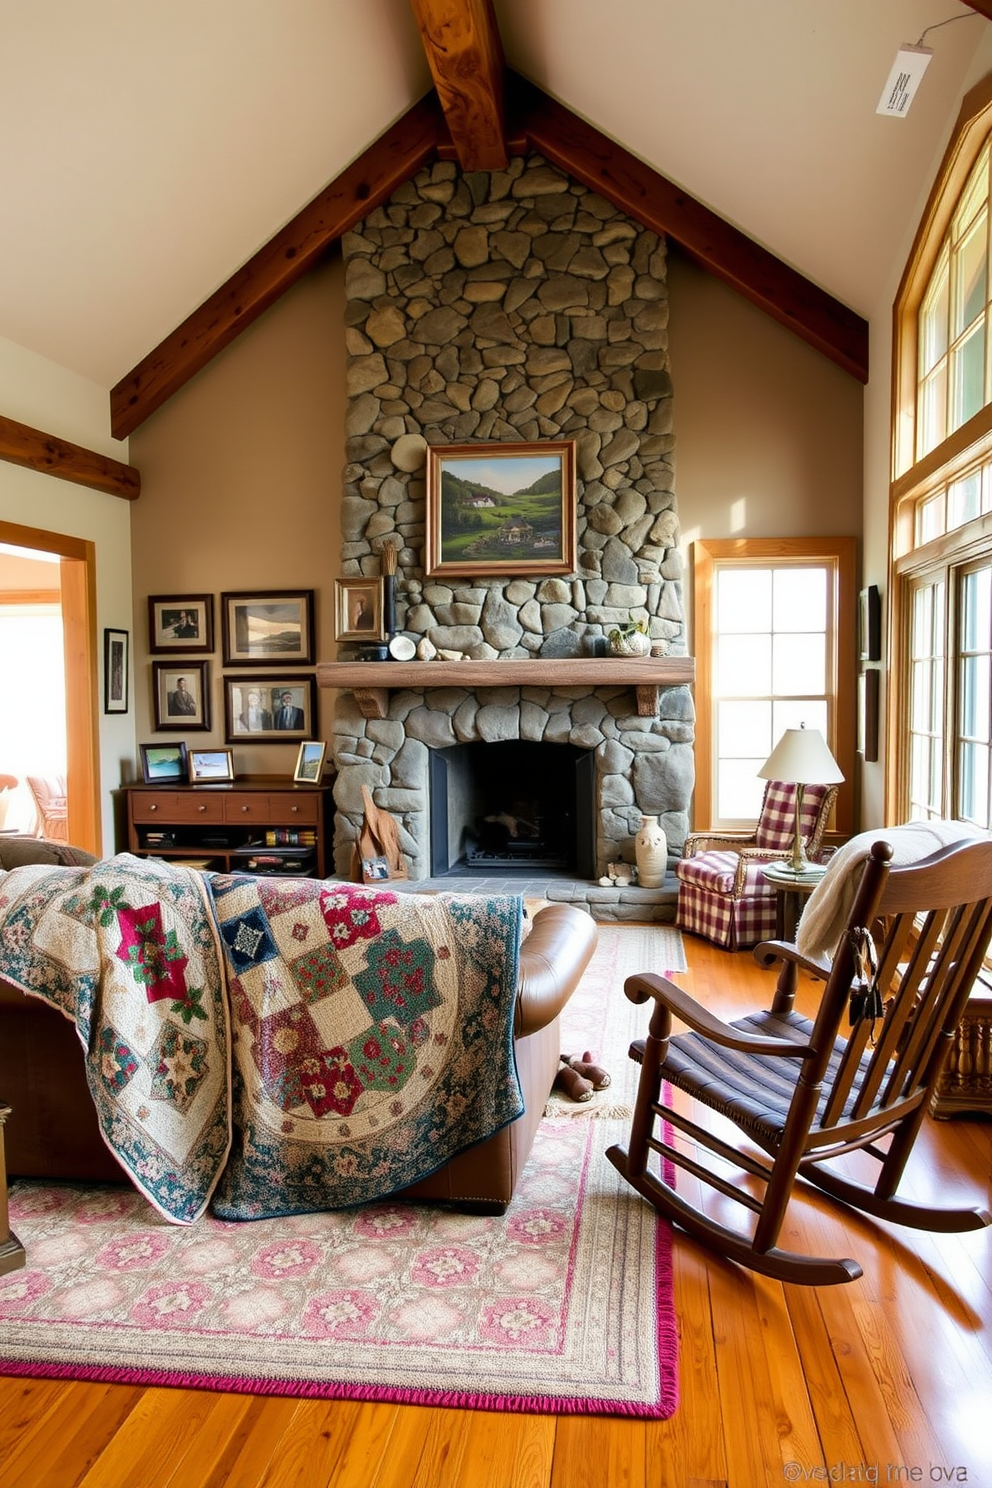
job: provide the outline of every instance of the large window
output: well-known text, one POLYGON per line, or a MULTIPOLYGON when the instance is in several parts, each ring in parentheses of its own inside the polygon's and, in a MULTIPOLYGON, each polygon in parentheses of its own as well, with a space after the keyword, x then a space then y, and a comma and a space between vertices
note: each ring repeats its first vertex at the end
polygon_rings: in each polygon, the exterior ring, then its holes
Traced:
MULTIPOLYGON (((736 827, 756 821, 765 783, 757 774, 785 729, 803 724, 821 730, 850 783, 852 773, 853 693, 853 539, 793 540, 738 540, 696 542, 693 546, 694 602, 694 646, 697 664, 697 778, 693 823, 698 827, 736 827)), ((849 790, 838 812, 847 825, 850 808, 849 790)))
POLYGON ((989 218, 992 117, 992 85, 986 83, 968 97, 917 238, 896 304, 896 413, 893 448, 892 532, 894 641, 887 782, 889 819, 952 817, 986 828, 992 825, 992 347, 989 218))

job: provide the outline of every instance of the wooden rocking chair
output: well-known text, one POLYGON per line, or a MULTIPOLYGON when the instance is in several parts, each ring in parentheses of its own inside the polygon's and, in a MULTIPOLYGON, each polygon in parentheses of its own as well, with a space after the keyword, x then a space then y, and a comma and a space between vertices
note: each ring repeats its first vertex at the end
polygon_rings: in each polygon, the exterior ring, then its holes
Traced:
POLYGON ((792 1011, 759 1013, 727 1025, 663 977, 647 973, 627 979, 624 992, 634 1004, 654 999, 649 1035, 629 1048, 642 1067, 628 1148, 612 1146, 607 1156, 638 1192, 691 1236, 738 1263, 783 1281, 820 1285, 856 1280, 863 1272, 855 1260, 809 1257, 775 1247, 797 1177, 805 1178, 839 1201, 878 1218, 940 1233, 977 1229, 992 1223, 984 1208, 941 1209, 894 1197, 931 1095, 992 934, 992 840, 958 843, 910 866, 889 869, 892 848, 877 841, 863 870, 847 926, 831 962, 806 962, 793 946, 773 941, 757 948, 756 958, 795 963, 826 982, 815 1023, 792 1011), (757 1215, 739 1229, 725 1224, 677 1193, 663 1171, 670 1162, 757 1215), (668 1085, 674 1085, 736 1124, 760 1152, 742 1152, 667 1103, 668 1085), (873 1186, 864 1185, 822 1164, 851 1152, 867 1153, 881 1165, 873 1186), (676 1132, 738 1170, 734 1183, 676 1146, 676 1132), (693 1031, 671 1038, 672 1015, 693 1031))

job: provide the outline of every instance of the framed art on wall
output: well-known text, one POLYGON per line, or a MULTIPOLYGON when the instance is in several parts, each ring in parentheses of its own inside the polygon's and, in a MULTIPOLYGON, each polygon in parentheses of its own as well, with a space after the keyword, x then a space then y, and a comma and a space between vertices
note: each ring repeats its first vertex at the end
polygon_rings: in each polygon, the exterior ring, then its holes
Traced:
POLYGON ((129 634, 126 630, 104 629, 104 714, 128 713, 129 634))
POLYGON ((575 446, 573 441, 548 441, 532 443, 485 443, 429 447, 427 456, 425 569, 428 576, 548 575, 574 572, 576 565, 576 505, 575 446))
POLYGON ((181 664, 174 662, 152 662, 154 717, 157 730, 208 730, 210 725, 209 708, 209 664, 205 661, 187 662, 181 664))
POLYGON ((860 660, 875 662, 881 660, 881 605, 880 592, 877 586, 872 585, 860 591, 859 602, 859 650, 860 660))
POLYGON ((314 676, 225 676, 225 705, 226 737, 229 742, 287 743, 312 739, 316 731, 317 699, 316 682, 314 676))
POLYGON ((314 590, 292 591, 232 592, 221 595, 224 666, 257 666, 261 664, 311 664, 314 660, 314 590))
POLYGON ((149 622, 149 650, 154 653, 166 652, 193 654, 213 651, 213 595, 201 595, 149 596, 148 602, 149 622))
POLYGON ((385 639, 383 593, 383 579, 362 577, 335 580, 335 641, 380 642, 385 639))

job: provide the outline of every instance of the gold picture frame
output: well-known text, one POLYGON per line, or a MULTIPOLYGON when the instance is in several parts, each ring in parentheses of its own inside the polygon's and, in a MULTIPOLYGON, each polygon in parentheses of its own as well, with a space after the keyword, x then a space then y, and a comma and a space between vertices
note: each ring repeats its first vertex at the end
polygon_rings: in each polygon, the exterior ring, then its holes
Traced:
POLYGON ((300 744, 293 776, 294 782, 304 784, 318 784, 321 778, 326 750, 326 743, 322 741, 304 741, 300 744))
POLYGON ((370 643, 385 641, 383 590, 382 577, 355 577, 335 580, 335 640, 339 642, 370 643))
POLYGON ((576 567, 576 464, 574 440, 557 441, 463 444, 430 447, 427 452, 425 570, 428 577, 460 576, 545 575, 572 573, 576 567))

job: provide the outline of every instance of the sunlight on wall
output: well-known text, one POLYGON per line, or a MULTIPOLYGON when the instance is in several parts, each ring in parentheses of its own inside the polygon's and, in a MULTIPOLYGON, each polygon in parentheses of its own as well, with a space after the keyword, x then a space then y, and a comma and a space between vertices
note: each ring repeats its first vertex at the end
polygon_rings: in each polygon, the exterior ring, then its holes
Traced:
MULTIPOLYGON (((0 607, 0 772, 18 775, 64 775, 66 771, 66 737, 64 692, 63 628, 58 605, 7 606, 0 607)), ((10 804, 4 825, 8 828, 32 829, 34 814, 29 791, 22 787, 10 804)))
POLYGON ((741 498, 731 504, 729 516, 729 526, 732 533, 745 532, 747 523, 747 499, 741 498))

